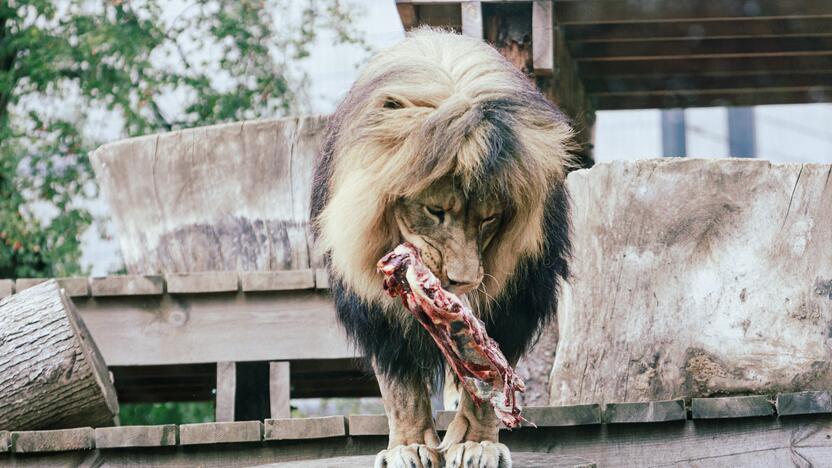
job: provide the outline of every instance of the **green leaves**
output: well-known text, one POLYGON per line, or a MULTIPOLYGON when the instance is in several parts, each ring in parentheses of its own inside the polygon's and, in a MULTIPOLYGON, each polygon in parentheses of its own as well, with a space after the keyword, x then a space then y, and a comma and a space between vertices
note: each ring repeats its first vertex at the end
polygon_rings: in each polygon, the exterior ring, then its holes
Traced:
POLYGON ((171 16, 170 3, 157 0, 132 1, 106 0, 91 1, 12 0, 0 2, 0 210, 0 277, 52 276, 80 274, 80 236, 93 221, 87 208, 89 197, 97 192, 87 154, 105 140, 237 120, 280 116, 303 109, 305 78, 291 64, 309 55, 309 48, 322 29, 334 30, 338 43, 364 44, 362 36, 353 30, 351 12, 338 0, 304 0, 241 1, 193 0, 181 11, 171 16), (104 136, 93 126, 96 118, 117 120, 123 123, 121 134, 104 136))

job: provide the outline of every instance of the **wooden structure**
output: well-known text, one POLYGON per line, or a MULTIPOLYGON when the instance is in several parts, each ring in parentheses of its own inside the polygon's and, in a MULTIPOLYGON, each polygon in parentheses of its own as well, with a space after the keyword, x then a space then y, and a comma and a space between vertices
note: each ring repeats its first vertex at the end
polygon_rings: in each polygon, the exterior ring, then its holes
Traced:
POLYGON ((111 425, 118 413, 119 407, 109 373, 96 346, 74 307, 55 281, 51 280, 19 294, 0 300, 0 392, 0 428, 21 430, 56 429, 89 425, 111 425))
MULTIPOLYGON (((832 396, 827 392, 801 392, 776 395, 772 400, 763 396, 704 399, 659 401, 655 402, 527 408, 524 415, 538 426, 502 432, 500 438, 515 454, 517 464, 525 460, 531 466, 607 467, 650 466, 827 466, 832 454, 832 396), (541 465, 530 463, 542 459, 547 461, 541 465)), ((244 467, 266 465, 274 467, 369 466, 368 461, 387 444, 387 421, 384 415, 351 415, 315 418, 175 425, 102 428, 79 428, 60 431, 0 432, 0 464, 15 466, 201 466, 244 467)), ((435 417, 441 433, 446 427, 453 413, 441 412, 435 417)))
POLYGON ((709 1, 692 0, 638 1, 590 0, 481 1, 441 0, 396 0, 399 14, 406 30, 423 25, 451 28, 466 35, 486 39, 529 76, 536 80, 541 90, 574 119, 587 154, 591 141, 591 128, 596 110, 722 106, 826 102, 832 101, 832 3, 824 0, 731 0, 709 1))

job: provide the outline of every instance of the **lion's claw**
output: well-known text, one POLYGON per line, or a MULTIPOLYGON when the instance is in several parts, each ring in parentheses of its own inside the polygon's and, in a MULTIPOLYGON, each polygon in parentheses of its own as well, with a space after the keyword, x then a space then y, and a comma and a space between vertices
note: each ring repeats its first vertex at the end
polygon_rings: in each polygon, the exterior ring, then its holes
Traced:
POLYGON ((468 441, 454 444, 450 446, 444 454, 445 468, 512 468, 512 462, 509 450, 504 444, 489 441, 475 442, 468 441))
POLYGON ((375 459, 374 468, 441 468, 441 461, 440 455, 437 449, 421 444, 411 444, 409 445, 401 445, 379 452, 375 459))

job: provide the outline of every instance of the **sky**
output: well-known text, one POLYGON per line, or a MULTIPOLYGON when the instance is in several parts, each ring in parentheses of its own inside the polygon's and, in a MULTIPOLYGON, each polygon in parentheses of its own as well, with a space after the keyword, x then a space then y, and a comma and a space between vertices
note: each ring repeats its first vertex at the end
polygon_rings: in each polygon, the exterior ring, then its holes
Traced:
MULTIPOLYGON (((781 163, 820 162, 832 163, 832 105, 826 104, 761 106, 755 109, 758 157, 781 163)), ((662 157, 660 110, 638 110, 634 111, 605 111, 596 113, 595 156, 597 162, 662 157)), ((331 37, 323 35, 312 49, 312 56, 300 66, 307 72, 311 81, 310 112, 316 114, 330 114, 349 88, 367 57, 365 53, 356 47, 332 45, 331 37)), ((725 108, 695 108, 686 110, 686 124, 687 153, 689 157, 706 158, 728 157, 727 128, 727 112, 725 108)), ((370 46, 377 51, 393 45, 404 38, 404 32, 397 13, 394 0, 351 0, 361 13, 356 19, 356 28, 363 31, 370 46)), ((84 252, 82 263, 91 267, 93 276, 104 275, 120 267, 117 239, 101 240, 95 229, 91 229, 84 235, 84 252)), ((187 2, 182 0, 166 3, 170 16, 176 16, 187 2)), ((118 129, 107 125, 107 117, 101 117, 101 131, 116 134, 118 129)), ((100 202, 93 207, 96 214, 107 214, 106 203, 100 202)), ((109 232, 115 232, 114 227, 110 226, 109 232)))

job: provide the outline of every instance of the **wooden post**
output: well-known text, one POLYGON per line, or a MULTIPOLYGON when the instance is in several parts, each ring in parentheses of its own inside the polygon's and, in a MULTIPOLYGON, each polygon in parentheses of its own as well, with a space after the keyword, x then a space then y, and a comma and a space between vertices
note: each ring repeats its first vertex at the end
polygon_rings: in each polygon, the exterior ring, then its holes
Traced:
POLYGON ((118 412, 118 404, 115 391, 106 366, 80 317, 55 280, 51 280, 0 300, 0 399, 0 428, 7 430, 57 429, 70 427, 111 425, 118 412))
POLYGON ((217 376, 215 408, 215 422, 230 422, 235 420, 236 378, 236 363, 232 362, 219 362, 217 365, 217 376))
POLYGON ((483 27, 482 6, 480 1, 465 1, 461 3, 462 34, 466 36, 473 37, 479 39, 483 39, 483 27))
POLYGON ((281 419, 291 417, 290 402, 290 362, 270 362, 270 417, 273 419, 281 419))

